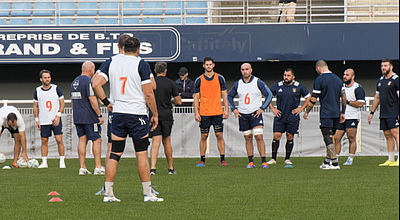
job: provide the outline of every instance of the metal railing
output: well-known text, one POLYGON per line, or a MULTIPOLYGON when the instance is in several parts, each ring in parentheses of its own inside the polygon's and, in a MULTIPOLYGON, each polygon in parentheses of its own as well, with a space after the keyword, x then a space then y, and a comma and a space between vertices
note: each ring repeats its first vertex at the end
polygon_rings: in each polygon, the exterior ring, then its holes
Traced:
MULTIPOLYGON (((243 24, 266 23, 277 23, 281 16, 282 8, 279 4, 279 0, 262 1, 252 0, 210 0, 206 1, 192 0, 107 0, 85 0, 81 1, 73 0, 48 1, 50 0, 38 1, 15 0, 13 1, 0 0, 0 20, 0 25, 10 25, 12 19, 27 19, 28 24, 33 24, 35 19, 39 18, 50 19, 50 25, 64 25, 60 19, 72 19, 72 25, 85 25, 78 20, 84 18, 89 18, 94 20, 88 25, 108 25, 101 22, 101 19, 115 19, 115 23, 110 25, 139 24, 204 24, 243 24), (50 9, 42 9, 33 7, 36 2, 46 2, 53 5, 50 9), (27 2, 32 6, 29 8, 15 8, 12 6, 22 2, 27 2), (93 8, 79 8, 77 3, 92 3, 97 6, 93 8), (114 8, 102 8, 100 3, 114 3, 118 6, 114 8), (68 3, 73 4, 73 8, 63 8, 59 7, 59 3, 68 3), (163 6, 157 7, 149 7, 144 5, 149 3, 157 3, 163 6), (123 7, 128 3, 136 3, 138 7, 123 7), (29 15, 12 15, 16 12, 27 12, 29 15), (95 15, 79 15, 83 12, 93 12, 95 15), (38 12, 47 12, 52 15, 36 15, 38 12), (154 19, 153 23, 147 23, 146 19, 154 19), (113 15, 104 15, 104 12, 113 13, 113 15), (69 15, 63 15, 65 12, 73 12, 69 15), (125 23, 130 18, 132 23, 125 23), (175 6, 169 7, 173 2, 175 6), (3 6, 8 4, 9 8, 3 6), (195 3, 199 4, 197 7, 195 3)), ((298 0, 296 7, 287 7, 297 10, 293 16, 296 22, 304 23, 327 22, 399 22, 399 0, 372 0, 360 1, 348 0, 338 1, 298 0)))

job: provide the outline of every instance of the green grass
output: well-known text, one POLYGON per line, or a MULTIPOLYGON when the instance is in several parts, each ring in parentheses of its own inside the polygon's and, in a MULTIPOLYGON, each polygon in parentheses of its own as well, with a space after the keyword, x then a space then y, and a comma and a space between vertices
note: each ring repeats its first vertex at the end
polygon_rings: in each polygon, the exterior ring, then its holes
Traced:
MULTIPOLYGON (((195 168, 196 159, 175 159, 176 175, 167 175, 166 159, 159 159, 157 175, 152 177, 152 184, 156 185, 161 197, 166 200, 162 203, 144 203, 141 184, 137 174, 135 159, 122 159, 115 182, 114 193, 123 202, 117 203, 103 204, 102 197, 93 195, 103 184, 104 176, 78 176, 78 159, 67 160, 67 169, 62 170, 57 168, 58 160, 49 160, 49 169, 24 169, 0 170, 0 219, 137 219, 141 218, 152 219, 349 219, 399 219, 399 169, 394 167, 378 167, 377 164, 382 162, 387 158, 379 157, 357 157, 352 167, 344 167, 339 171, 332 170, 324 171, 319 169, 322 158, 293 158, 295 168, 284 168, 282 163, 267 169, 260 169, 259 158, 254 159, 258 168, 246 170, 247 158, 226 158, 231 167, 221 167, 216 158, 207 159, 207 168, 195 168), (54 190, 59 192, 64 201, 60 203, 49 203, 47 194, 54 190)), ((93 160, 87 160, 88 168, 93 171, 93 160)), ((282 162, 282 158, 277 159, 282 162)))

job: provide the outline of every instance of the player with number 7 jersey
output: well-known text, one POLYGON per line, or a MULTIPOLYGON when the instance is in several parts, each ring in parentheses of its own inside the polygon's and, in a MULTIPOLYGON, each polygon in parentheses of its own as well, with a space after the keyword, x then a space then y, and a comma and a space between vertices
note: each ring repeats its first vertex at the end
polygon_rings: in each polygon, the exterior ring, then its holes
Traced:
POLYGON ((242 79, 236 82, 229 92, 228 97, 229 106, 235 115, 239 120, 239 129, 244 135, 249 162, 246 168, 254 168, 255 166, 253 160, 254 155, 253 144, 253 136, 255 137, 263 168, 269 168, 266 162, 265 145, 263 138, 263 120, 262 113, 268 106, 272 99, 272 93, 266 84, 258 78, 252 75, 252 69, 250 63, 244 63, 241 67, 242 79), (236 107, 234 102, 234 98, 237 94, 239 98, 238 106, 236 107), (261 101, 263 96, 265 96, 265 102, 261 101))
POLYGON ((97 73, 101 77, 96 77, 92 82, 94 91, 97 97, 102 100, 103 104, 113 111, 113 116, 111 128, 112 138, 112 144, 110 156, 106 166, 105 191, 103 202, 119 202, 120 200, 115 197, 113 191, 113 184, 116 174, 118 165, 125 148, 126 139, 128 135, 133 139, 134 147, 136 154, 139 176, 142 182, 144 198, 144 202, 160 202, 164 200, 157 197, 151 187, 149 163, 147 150, 149 144, 148 135, 150 130, 148 125, 152 125, 152 131, 158 126, 158 114, 150 77, 151 71, 149 64, 139 57, 140 47, 140 41, 136 38, 130 37, 125 40, 123 48, 125 52, 110 59, 101 67, 97 73), (108 80, 110 87, 110 97, 112 97, 114 104, 110 104, 104 93, 103 87, 108 80), (154 116, 149 121, 147 107, 148 105, 154 116))

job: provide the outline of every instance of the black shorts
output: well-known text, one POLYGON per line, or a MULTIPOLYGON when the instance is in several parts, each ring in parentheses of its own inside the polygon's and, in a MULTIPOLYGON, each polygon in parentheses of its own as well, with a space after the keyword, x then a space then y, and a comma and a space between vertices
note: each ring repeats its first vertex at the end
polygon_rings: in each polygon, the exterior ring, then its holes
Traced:
POLYGON ((10 133, 12 138, 14 138, 13 134, 18 134, 19 132, 18 128, 16 129, 14 129, 10 127, 5 127, 3 125, 1 130, 3 134, 4 129, 7 129, 10 133))
POLYGON ((97 124, 75 124, 77 132, 78 137, 86 136, 88 140, 94 141, 100 138, 101 138, 101 126, 96 123, 97 124))
POLYGON ((160 120, 158 124, 158 125, 154 131, 150 132, 150 137, 158 136, 162 135, 162 137, 167 137, 171 135, 172 128, 173 124, 173 120, 160 120))
POLYGON ((399 125, 398 118, 381 118, 380 121, 380 130, 388 130, 399 127, 399 125))
POLYGON ((340 118, 320 118, 320 128, 331 128, 335 130, 338 128, 339 124, 340 118))
POLYGON ((108 143, 112 143, 111 133, 112 121, 112 112, 109 112, 108 114, 108 118, 107 131, 108 143))
POLYGON ((298 134, 299 126, 300 119, 295 119, 283 122, 279 120, 281 118, 274 117, 273 132, 277 132, 282 133, 287 132, 291 134, 298 134))
POLYGON ((219 131, 223 129, 223 119, 222 115, 217 115, 215 116, 201 116, 201 120, 199 126, 201 130, 202 133, 207 133, 209 132, 209 128, 212 126, 214 127, 214 131, 215 131, 217 126, 219 131))
POLYGON ((239 117, 239 131, 247 131, 252 129, 255 127, 259 126, 263 126, 263 118, 261 113, 258 117, 253 116, 254 113, 250 113, 252 114, 241 114, 241 117, 239 117))
POLYGON ((337 130, 345 130, 349 128, 357 128, 358 126, 359 120, 357 119, 346 119, 344 123, 339 123, 337 130))
POLYGON ((41 137, 47 138, 51 136, 52 135, 51 132, 53 132, 55 136, 56 135, 63 135, 62 122, 60 118, 60 122, 58 126, 48 125, 41 125, 40 127, 40 131, 41 137))
POLYGON ((113 113, 112 120, 112 124, 111 129, 113 134, 118 137, 125 138, 129 135, 131 137, 135 140, 137 140, 141 139, 149 134, 149 120, 147 115, 140 115, 120 113, 113 113))

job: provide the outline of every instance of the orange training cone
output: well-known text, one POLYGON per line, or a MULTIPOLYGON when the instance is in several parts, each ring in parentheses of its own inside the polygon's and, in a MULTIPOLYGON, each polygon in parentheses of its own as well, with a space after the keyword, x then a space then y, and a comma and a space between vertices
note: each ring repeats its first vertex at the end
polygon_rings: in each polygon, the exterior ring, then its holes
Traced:
POLYGON ((53 197, 53 198, 48 201, 50 202, 62 202, 63 200, 58 197, 53 197))
POLYGON ((52 192, 48 193, 48 196, 54 196, 57 195, 55 196, 61 195, 55 191, 50 191, 52 192))

